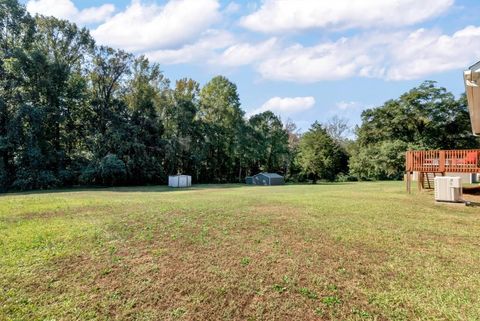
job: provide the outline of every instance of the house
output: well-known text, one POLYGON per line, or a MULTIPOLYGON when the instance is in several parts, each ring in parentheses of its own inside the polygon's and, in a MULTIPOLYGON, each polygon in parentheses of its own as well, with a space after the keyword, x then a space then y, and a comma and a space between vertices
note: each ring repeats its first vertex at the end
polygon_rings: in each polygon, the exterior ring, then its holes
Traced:
POLYGON ((253 176, 249 177, 246 178, 246 182, 247 184, 260 185, 284 185, 284 177, 278 174, 274 173, 260 173, 253 176))
POLYGON ((465 71, 464 72, 464 76, 466 92, 468 103, 469 112, 471 121, 472 129, 474 135, 480 135, 480 62, 478 62, 472 66, 465 71))
POLYGON ((169 176, 168 182, 168 186, 178 188, 191 187, 191 176, 187 175, 171 175, 173 176, 169 176))

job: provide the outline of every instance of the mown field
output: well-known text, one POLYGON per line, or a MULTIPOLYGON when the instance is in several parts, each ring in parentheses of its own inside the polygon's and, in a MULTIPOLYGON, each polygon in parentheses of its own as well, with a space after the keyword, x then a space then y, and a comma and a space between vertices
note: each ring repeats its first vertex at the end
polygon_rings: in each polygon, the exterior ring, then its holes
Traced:
POLYGON ((189 190, 173 191, 163 187, 98 189, 0 195, 0 320, 480 320, 480 207, 439 206, 434 204, 431 193, 405 194, 402 182, 381 182, 265 187, 199 185, 189 190))

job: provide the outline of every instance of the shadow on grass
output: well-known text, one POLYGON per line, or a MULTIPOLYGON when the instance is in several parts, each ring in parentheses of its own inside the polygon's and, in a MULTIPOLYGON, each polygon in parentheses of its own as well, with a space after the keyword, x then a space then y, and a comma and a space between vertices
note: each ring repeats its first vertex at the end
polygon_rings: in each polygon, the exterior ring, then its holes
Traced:
MULTIPOLYGON (((131 186, 118 186, 114 187, 108 186, 75 186, 57 189, 32 190, 30 191, 10 191, 6 193, 0 193, 0 198, 6 196, 39 195, 45 194, 66 193, 97 192, 136 193, 164 193, 188 191, 215 189, 251 188, 278 187, 298 186, 302 186, 351 185, 359 182, 326 182, 322 181, 315 184, 309 183, 288 183, 284 185, 269 186, 257 185, 247 185, 243 183, 207 184, 195 184, 191 187, 187 188, 172 188, 165 185, 153 185, 131 186)), ((374 184, 376 182, 360 182, 374 184)))
POLYGON ((470 202, 470 201, 465 205, 468 207, 480 207, 480 202, 470 202))
POLYGON ((9 191, 9 192, 0 194, 0 198, 3 196, 7 196, 36 195, 58 193, 66 193, 99 192, 139 193, 158 193, 175 192, 199 190, 215 189, 239 188, 249 186, 244 184, 197 184, 187 188, 172 188, 165 185, 156 185, 134 186, 118 186, 114 187, 106 186, 75 186, 66 188, 24 191, 9 191))

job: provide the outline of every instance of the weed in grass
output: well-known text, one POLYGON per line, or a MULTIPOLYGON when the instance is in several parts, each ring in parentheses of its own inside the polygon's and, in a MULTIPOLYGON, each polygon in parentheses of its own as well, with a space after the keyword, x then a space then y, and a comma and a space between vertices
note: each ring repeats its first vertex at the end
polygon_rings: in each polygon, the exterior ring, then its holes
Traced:
POLYGON ((335 292, 339 289, 338 288, 335 284, 330 284, 327 286, 327 290, 334 292, 335 292))
POLYGON ((318 294, 313 291, 307 288, 303 287, 304 288, 300 288, 299 292, 304 296, 310 299, 314 300, 318 299, 318 294))
POLYGON ((113 271, 112 270, 111 268, 106 268, 101 271, 101 275, 104 276, 109 274, 113 271))
POLYGON ((223 295, 227 294, 227 289, 225 287, 221 287, 217 289, 217 292, 219 296, 225 296, 223 295))
POLYGON ((325 313, 326 312, 322 309, 324 308, 318 307, 314 309, 314 314, 318 316, 323 316, 325 313))
POLYGON ((347 270, 344 268, 342 267, 337 270, 340 275, 345 275, 347 274, 347 270))
POLYGON ((322 298, 322 304, 323 302, 326 306, 331 307, 337 305, 341 303, 340 299, 336 296, 329 296, 322 298))
POLYGON ((242 266, 246 266, 250 264, 250 258, 248 257, 244 257, 240 260, 242 261, 240 262, 242 266))
POLYGON ((281 293, 285 292, 287 289, 287 287, 281 284, 275 284, 274 283, 273 288, 276 292, 281 293))
POLYGON ((372 317, 370 313, 361 309, 355 308, 352 309, 352 314, 356 315, 363 319, 368 319, 372 317))
POLYGON ((183 316, 186 312, 187 311, 183 308, 180 307, 175 309, 171 312, 171 315, 175 318, 179 318, 183 316))

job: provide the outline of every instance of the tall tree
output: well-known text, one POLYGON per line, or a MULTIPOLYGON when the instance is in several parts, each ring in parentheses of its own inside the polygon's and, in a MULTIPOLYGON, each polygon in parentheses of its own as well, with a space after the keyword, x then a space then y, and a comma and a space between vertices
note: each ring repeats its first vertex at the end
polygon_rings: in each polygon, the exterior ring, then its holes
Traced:
POLYGON ((31 105, 30 101, 25 92, 28 88, 26 80, 24 76, 27 76, 27 66, 25 63, 30 55, 35 34, 35 25, 34 21, 26 11, 24 7, 14 0, 0 1, 0 190, 5 190, 16 180, 18 164, 16 164, 16 154, 19 150, 19 139, 17 135, 19 129, 22 128, 22 124, 18 122, 24 106, 31 105))
POLYGON ((164 173, 162 165, 165 154, 164 149, 165 144, 162 138, 164 128, 159 114, 160 110, 158 103, 166 82, 168 83, 157 64, 152 64, 144 57, 142 56, 134 60, 133 67, 133 74, 131 79, 128 83, 125 98, 128 108, 130 136, 130 140, 124 143, 122 157, 125 161, 128 175, 128 179, 130 183, 140 184, 149 183, 160 183, 164 177, 164 173))
POLYGON ((255 158, 255 168, 264 171, 282 172, 285 170, 288 151, 288 134, 279 118, 270 111, 268 111, 252 116, 249 120, 249 124, 253 129, 255 133, 255 140, 254 138, 256 160, 255 158))
MULTIPOLYGON (((90 99, 90 111, 86 116, 89 126, 86 140, 87 148, 92 157, 88 160, 89 165, 82 175, 82 181, 88 183, 95 183, 101 181, 100 172, 100 164, 115 157, 125 163, 126 159, 122 159, 122 155, 126 154, 129 147, 125 143, 130 141, 132 136, 132 128, 128 124, 129 114, 125 97, 127 93, 127 86, 132 69, 133 56, 123 51, 102 46, 96 48, 89 77, 90 99)), ((126 176, 116 182, 125 181, 126 176)))
POLYGON ((166 168, 170 174, 191 172, 195 174, 196 179, 199 179, 200 171, 200 164, 203 152, 201 148, 202 142, 200 129, 201 131, 197 117, 198 111, 199 89, 199 85, 195 80, 185 78, 177 81, 174 88, 171 93, 171 99, 164 109, 164 118, 166 126, 166 131, 165 136, 169 143, 169 154, 166 160, 166 168))
POLYGON ((231 181, 241 169, 240 162, 240 139, 244 122, 243 117, 244 113, 240 107, 240 102, 236 85, 223 76, 216 76, 202 88, 200 94, 200 103, 199 118, 204 124, 206 143, 206 148, 208 151, 207 161, 204 168, 206 177, 211 180, 222 182, 231 181))
POLYGON ((51 153, 52 165, 62 180, 70 181, 72 165, 76 158, 78 149, 81 144, 82 131, 81 123, 78 118, 86 107, 87 86, 84 78, 85 72, 83 67, 85 63, 92 55, 94 47, 94 41, 86 28, 80 29, 74 24, 67 21, 49 17, 37 16, 36 20, 37 32, 35 47, 46 59, 47 66, 43 78, 48 81, 40 84, 36 91, 43 94, 41 99, 46 109, 46 117, 45 128, 46 138, 54 149, 51 153))
POLYGON ((315 182, 320 179, 323 179, 333 181, 339 173, 347 173, 347 167, 348 159, 346 153, 339 143, 334 140, 323 126, 317 122, 315 122, 310 129, 310 130, 303 135, 300 141, 299 147, 298 162, 304 174, 315 182))
POLYGON ((300 169, 296 161, 298 154, 299 145, 301 134, 296 124, 292 120, 288 119, 284 126, 286 132, 288 136, 288 153, 287 157, 285 173, 288 179, 297 180, 301 170, 300 169))

